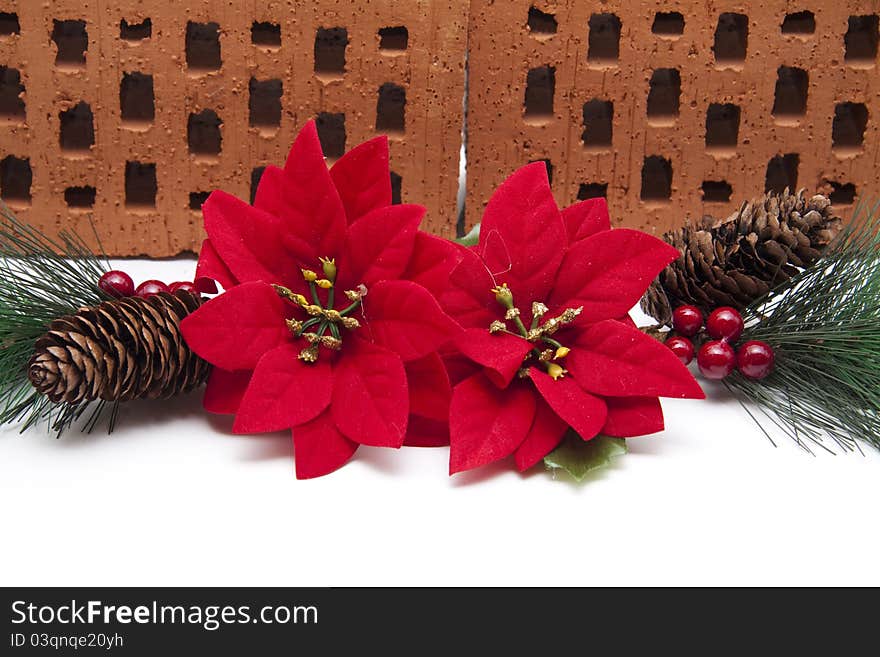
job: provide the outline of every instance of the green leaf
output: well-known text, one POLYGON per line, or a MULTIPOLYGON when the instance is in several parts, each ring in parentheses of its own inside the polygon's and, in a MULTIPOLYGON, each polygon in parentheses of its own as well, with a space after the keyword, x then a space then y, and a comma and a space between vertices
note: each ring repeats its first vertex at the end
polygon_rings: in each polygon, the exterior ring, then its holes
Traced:
POLYGON ((467 234, 454 240, 455 242, 464 246, 473 246, 478 244, 480 233, 480 225, 478 222, 467 234))
POLYGON ((625 454, 627 450, 624 439, 600 435, 589 441, 583 441, 574 431, 569 431, 560 446, 544 458, 545 466, 551 470, 559 469, 564 471, 576 481, 580 482, 591 472, 609 465, 612 458, 625 454))

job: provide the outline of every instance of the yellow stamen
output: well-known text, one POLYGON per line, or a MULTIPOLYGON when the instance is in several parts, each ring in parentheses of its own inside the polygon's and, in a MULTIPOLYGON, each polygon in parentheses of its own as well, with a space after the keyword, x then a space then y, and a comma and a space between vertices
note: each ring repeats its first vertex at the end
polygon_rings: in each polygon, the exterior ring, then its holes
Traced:
POLYGON ((308 282, 313 282, 317 280, 317 273, 311 270, 306 269, 301 270, 304 280, 308 282))
POLYGON ((559 365, 555 363, 549 363, 547 366, 547 372, 549 376, 555 380, 564 377, 567 372, 564 368, 559 365))
POLYGON ((323 289, 329 289, 333 287, 333 282, 327 279, 319 279, 314 282, 317 286, 323 289))
POLYGON ((560 359, 566 357, 570 353, 570 349, 566 347, 562 346, 556 349, 554 359, 560 359))

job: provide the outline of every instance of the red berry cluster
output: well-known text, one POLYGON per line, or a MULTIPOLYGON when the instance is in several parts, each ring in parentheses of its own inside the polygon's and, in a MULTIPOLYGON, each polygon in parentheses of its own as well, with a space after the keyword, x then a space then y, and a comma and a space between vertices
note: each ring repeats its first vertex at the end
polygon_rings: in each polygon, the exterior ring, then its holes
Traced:
POLYGON ((127 273, 119 270, 111 270, 102 275, 98 282, 98 287, 109 296, 117 298, 135 296, 145 298, 163 292, 174 292, 182 290, 195 294, 197 290, 193 282, 179 281, 168 285, 161 281, 152 279, 143 282, 135 288, 133 280, 127 273))
MULTIPOLYGON (((769 375, 773 368, 775 357, 772 347, 761 341, 749 341, 739 346, 736 353, 731 345, 736 343, 743 333, 744 322, 740 313, 732 307, 722 307, 713 311, 705 321, 706 332, 712 339, 702 344, 697 355, 698 368, 706 379, 721 380, 738 368, 741 374, 752 379, 762 379, 769 375)), ((676 309, 673 314, 673 327, 677 335, 667 339, 665 343, 685 365, 689 364, 694 358, 695 350, 691 337, 698 336, 704 325, 702 312, 694 306, 686 305, 676 309)))

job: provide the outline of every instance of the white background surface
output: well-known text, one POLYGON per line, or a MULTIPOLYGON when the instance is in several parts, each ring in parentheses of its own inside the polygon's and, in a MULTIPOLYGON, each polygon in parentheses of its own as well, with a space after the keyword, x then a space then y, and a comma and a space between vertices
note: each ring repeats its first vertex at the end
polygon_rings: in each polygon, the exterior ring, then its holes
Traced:
MULTIPOLYGON (((68 434, 58 440, 37 429, 20 436, 14 428, 0 432, 0 585, 523 585, 880 584, 878 501, 880 494, 880 454, 808 455, 782 437, 774 449, 735 401, 711 387, 708 401, 664 401, 667 429, 660 435, 628 441, 631 452, 581 486, 557 480, 539 468, 523 477, 506 464, 448 478, 447 449, 359 450, 352 462, 328 477, 300 482, 294 478, 292 441, 287 433, 252 436, 232 436, 230 419, 202 414, 199 394, 167 403, 137 403, 124 409, 116 433, 68 434)), ((129 261, 122 264, 138 282, 147 278, 191 279, 195 264, 190 259, 161 262, 129 261)))

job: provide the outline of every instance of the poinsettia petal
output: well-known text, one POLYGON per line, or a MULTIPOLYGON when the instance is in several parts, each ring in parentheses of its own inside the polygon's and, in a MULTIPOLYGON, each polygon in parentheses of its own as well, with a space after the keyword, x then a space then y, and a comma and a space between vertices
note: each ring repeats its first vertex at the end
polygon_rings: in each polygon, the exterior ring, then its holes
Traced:
POLYGON ((405 362, 420 358, 436 350, 443 344, 456 336, 460 329, 442 310, 434 297, 422 287, 409 281, 396 280, 381 282, 371 287, 363 302, 368 325, 365 329, 374 342, 397 353, 405 362))
POLYGON ((442 360, 437 353, 432 353, 422 358, 405 363, 409 400, 409 414, 433 420, 448 422, 449 408, 451 397, 451 387, 448 375, 442 360))
POLYGON ((333 379, 332 411, 335 424, 344 435, 357 443, 371 446, 400 448, 404 440, 409 412, 408 391, 406 373, 402 362, 396 354, 386 349, 359 339, 353 339, 345 346, 344 351, 334 367, 333 379))
POLYGON ((452 242, 419 231, 416 235, 412 254, 406 270, 400 278, 412 281, 424 287, 439 299, 443 292, 448 288, 450 274, 461 258, 457 245, 452 242))
POLYGON ((464 327, 477 327, 488 328, 491 322, 501 316, 500 309, 491 291, 495 284, 486 267, 480 258, 474 251, 461 247, 457 247, 460 260, 449 275, 448 286, 438 298, 444 310, 464 327))
POLYGON ((252 371, 248 370, 230 371, 224 370, 218 367, 213 367, 207 383, 203 401, 203 407, 208 413, 225 414, 236 414, 252 376, 252 371))
POLYGON ((502 388, 508 385, 521 367, 524 357, 532 348, 532 344, 520 337, 508 334, 490 334, 486 328, 470 328, 463 331, 455 340, 456 347, 466 356, 487 368, 486 374, 495 385, 502 388))
POLYGON ((284 302, 269 284, 259 282, 251 282, 236 286, 204 304, 181 322, 181 332, 190 348, 213 365, 230 371, 253 369, 264 354, 284 342, 290 334, 284 322, 288 312, 284 302))
POLYGON ((410 415, 404 446, 411 447, 440 447, 449 445, 449 426, 448 421, 443 421, 433 420, 415 415, 410 415))
POLYGON ((233 431, 241 434, 270 432, 293 427, 315 418, 330 404, 332 385, 331 369, 327 360, 320 357, 316 363, 307 363, 298 358, 302 346, 288 342, 264 354, 257 365, 236 415, 233 431))
POLYGON ((541 161, 521 167, 499 186, 488 203, 481 223, 479 251, 486 265, 500 282, 508 282, 516 298, 525 303, 545 301, 563 257, 567 240, 561 215, 553 197, 547 175, 546 165, 541 161))
POLYGON ((333 421, 331 413, 327 410, 311 421, 294 427, 292 432, 293 436, 297 479, 310 479, 331 473, 347 462, 358 448, 358 444, 348 439, 340 433, 333 421))
POLYGON ((343 205, 326 165, 314 121, 309 121, 302 129, 293 144, 285 164, 285 209, 284 218, 288 230, 311 246, 315 258, 322 256, 333 257, 339 253, 344 239, 347 222, 343 205))
POLYGON ((196 285, 199 292, 214 294, 217 290, 216 285, 205 287, 198 287, 205 284, 199 282, 204 280, 215 281, 227 289, 239 283, 222 260, 209 239, 205 239, 200 249, 195 278, 196 285))
POLYGON ((615 437, 635 437, 659 432, 664 429, 664 419, 659 400, 655 397, 609 397, 605 399, 608 409, 608 416, 606 423, 601 432, 604 435, 615 437))
POLYGON ((363 143, 343 155, 330 169, 330 175, 340 196, 349 224, 379 208, 391 205, 392 195, 390 179, 388 137, 383 135, 363 143))
POLYGON ((559 269, 559 273, 550 298, 552 307, 569 307, 584 306, 582 319, 588 321, 598 321, 624 315, 637 303, 651 282, 662 269, 680 255, 677 249, 652 236, 637 230, 617 229, 597 233, 572 245, 569 249, 559 269))
POLYGON ((614 320, 604 320, 577 332, 572 343, 566 343, 571 349, 571 353, 566 357, 567 367, 584 389, 598 395, 622 397, 643 396, 653 396, 703 399, 704 393, 690 372, 665 345, 638 330, 614 320))
POLYGON ((425 212, 425 208, 415 205, 391 205, 377 209, 349 226, 346 238, 344 262, 340 272, 340 285, 346 290, 361 283, 370 286, 379 281, 398 278, 406 269, 413 251, 418 226, 425 212))
POLYGON ((527 435, 535 416, 535 393, 527 383, 517 381, 503 391, 494 385, 483 373, 479 373, 454 387, 450 411, 450 475, 485 465, 510 455, 520 446, 527 435))
POLYGON ((285 211, 286 177, 283 169, 272 165, 265 167, 260 177, 253 204, 257 208, 278 217, 283 216, 285 211))
POLYGON ((611 229, 610 218, 606 198, 594 198, 579 202, 562 210, 562 215, 568 237, 569 245, 599 232, 611 229))
POLYGON ((532 467, 558 446, 569 426, 542 398, 538 396, 534 421, 523 443, 515 450, 514 457, 517 468, 522 472, 532 467))
POLYGON ((559 417, 575 430, 582 439, 589 440, 595 437, 605 424, 607 416, 607 407, 603 400, 583 390, 572 377, 562 377, 555 380, 537 367, 531 367, 530 377, 541 395, 559 417))

